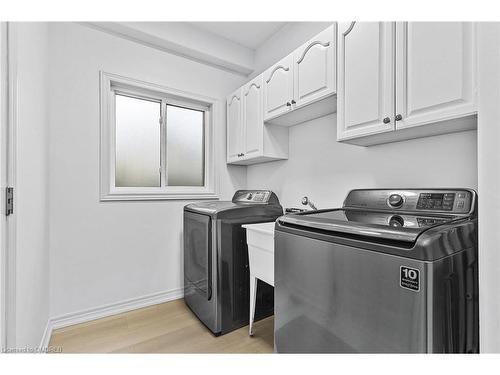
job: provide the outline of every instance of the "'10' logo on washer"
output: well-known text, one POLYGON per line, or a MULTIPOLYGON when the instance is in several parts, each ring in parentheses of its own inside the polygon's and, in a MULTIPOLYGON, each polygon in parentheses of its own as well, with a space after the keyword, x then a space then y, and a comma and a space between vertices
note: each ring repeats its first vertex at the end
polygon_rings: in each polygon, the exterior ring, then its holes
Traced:
POLYGON ((419 275, 419 271, 420 270, 404 266, 400 266, 400 287, 408 289, 415 291, 420 291, 420 286, 419 282, 420 278, 419 275))

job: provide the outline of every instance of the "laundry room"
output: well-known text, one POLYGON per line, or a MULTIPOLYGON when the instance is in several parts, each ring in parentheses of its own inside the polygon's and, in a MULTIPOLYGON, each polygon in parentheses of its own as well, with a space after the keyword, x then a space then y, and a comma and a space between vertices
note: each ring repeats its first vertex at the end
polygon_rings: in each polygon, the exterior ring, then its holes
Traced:
POLYGON ((195 362, 200 354, 319 354, 500 353, 500 300, 498 240, 500 161, 497 150, 500 110, 500 22, 479 22, 483 18, 418 19, 402 14, 390 20, 385 17, 358 17, 355 11, 329 15, 256 17, 186 17, 179 19, 117 18, 63 16, 54 23, 48 12, 42 19, 0 15, 1 120, 0 143, 1 184, 0 359, 15 353, 92 354, 191 354, 195 362))

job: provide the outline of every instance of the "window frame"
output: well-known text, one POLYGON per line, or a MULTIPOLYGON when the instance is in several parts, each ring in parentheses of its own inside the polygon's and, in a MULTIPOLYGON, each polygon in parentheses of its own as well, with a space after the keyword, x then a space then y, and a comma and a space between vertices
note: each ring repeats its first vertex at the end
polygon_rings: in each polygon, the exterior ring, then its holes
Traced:
POLYGON ((186 92, 150 83, 101 71, 100 78, 100 201, 138 200, 176 200, 199 199, 218 199, 215 171, 215 130, 215 115, 217 111, 218 103, 216 99, 186 92), (161 103, 161 121, 160 142, 166 146, 166 110, 167 104, 195 110, 200 110, 204 112, 204 186, 166 186, 167 151, 165 146, 161 147, 160 164, 161 172, 160 187, 115 187, 116 148, 115 93, 135 98, 144 99, 161 103))

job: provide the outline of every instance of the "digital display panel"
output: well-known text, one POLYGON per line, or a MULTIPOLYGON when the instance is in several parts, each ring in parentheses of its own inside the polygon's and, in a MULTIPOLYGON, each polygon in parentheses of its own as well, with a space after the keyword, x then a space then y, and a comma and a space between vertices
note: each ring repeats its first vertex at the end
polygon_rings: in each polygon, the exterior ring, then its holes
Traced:
POLYGON ((447 211, 451 211, 453 208, 455 197, 455 193, 421 193, 418 200, 416 209, 430 210, 447 211))
POLYGON ((444 198, 444 194, 436 193, 430 193, 432 194, 428 194, 430 195, 430 199, 437 200, 443 200, 444 198))

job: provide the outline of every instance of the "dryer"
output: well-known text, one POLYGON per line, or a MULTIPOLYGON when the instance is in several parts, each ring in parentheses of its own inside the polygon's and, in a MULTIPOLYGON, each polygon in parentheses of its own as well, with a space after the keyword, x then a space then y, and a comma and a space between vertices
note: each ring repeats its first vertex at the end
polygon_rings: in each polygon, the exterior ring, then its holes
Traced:
MULTIPOLYGON (((184 298, 187 305, 214 335, 223 334, 248 324, 249 320, 249 277, 248 254, 245 229, 240 225, 274 221, 284 213, 276 195, 270 190, 238 190, 230 201, 210 201, 188 204, 184 208, 184 298)), ((256 320, 274 314, 274 288, 260 281, 257 289, 256 320)))

